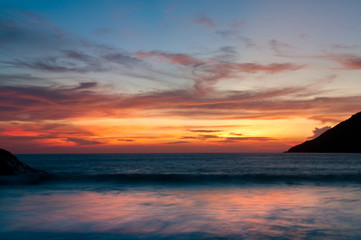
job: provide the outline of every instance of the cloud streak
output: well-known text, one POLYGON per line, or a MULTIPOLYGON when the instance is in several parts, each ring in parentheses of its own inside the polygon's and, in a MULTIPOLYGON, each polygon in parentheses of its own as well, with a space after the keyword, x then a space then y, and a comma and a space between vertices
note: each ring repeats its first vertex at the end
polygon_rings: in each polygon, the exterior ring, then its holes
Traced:
MULTIPOLYGON (((212 90, 214 84, 221 80, 236 76, 237 74, 244 73, 252 74, 257 73, 264 73, 273 74, 290 71, 297 71, 305 66, 289 63, 272 63, 268 64, 250 63, 224 62, 223 59, 214 59, 216 58, 201 60, 192 56, 184 54, 178 54, 155 51, 145 52, 141 51, 134 54, 135 57, 143 59, 155 59, 155 61, 166 62, 171 64, 184 66, 189 68, 193 75, 194 87, 197 91, 206 93, 212 90)), ((234 49, 230 48, 224 48, 223 51, 231 51, 234 55, 234 49)))
POLYGON ((168 63, 181 65, 188 66, 192 66, 196 67, 205 63, 202 61, 185 54, 177 54, 169 53, 158 51, 154 51, 146 52, 140 51, 134 54, 134 56, 138 58, 154 58, 158 61, 163 62, 168 62, 168 63))
POLYGON ((200 17, 194 20, 193 23, 195 24, 204 26, 208 28, 216 28, 216 26, 214 22, 211 18, 204 16, 202 17, 200 17))
MULTIPOLYGON (((2 112, 0 121, 25 120, 58 120, 76 117, 117 117, 128 118, 146 116, 173 117, 180 116, 188 118, 238 119, 247 118, 269 118, 286 117, 292 115, 301 115, 316 119, 327 113, 342 114, 358 111, 361 103, 361 96, 305 98, 308 91, 314 91, 307 88, 292 88, 274 89, 259 91, 238 91, 224 92, 205 96, 193 90, 164 91, 132 95, 123 95, 112 93, 109 89, 108 93, 96 91, 100 86, 94 82, 85 82, 75 86, 62 87, 6 86, 0 86, 0 108, 2 112), (304 95, 304 98, 294 98, 299 94, 304 95)), ((212 130, 194 129, 193 131, 218 131, 212 130)))
POLYGON ((360 70, 361 68, 361 58, 356 56, 344 56, 337 59, 346 69, 353 70, 360 70))

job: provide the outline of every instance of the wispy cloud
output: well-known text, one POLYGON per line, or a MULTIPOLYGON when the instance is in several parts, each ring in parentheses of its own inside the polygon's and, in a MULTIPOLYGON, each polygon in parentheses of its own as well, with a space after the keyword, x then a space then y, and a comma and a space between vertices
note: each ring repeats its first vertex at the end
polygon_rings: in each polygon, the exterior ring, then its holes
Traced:
POLYGON ((9 65, 15 68, 26 68, 38 70, 58 73, 67 72, 77 72, 81 73, 90 72, 95 72, 106 71, 101 65, 96 62, 82 61, 72 61, 72 60, 59 57, 43 57, 45 58, 33 59, 29 59, 25 60, 15 59, 16 60, 5 62, 9 65))
POLYGON ((188 141, 176 141, 172 142, 168 142, 167 144, 182 144, 191 143, 188 141))
POLYGON ((193 72, 195 75, 195 83, 194 88, 201 92, 207 92, 212 89, 213 85, 219 81, 225 79, 236 76, 237 74, 244 73, 268 73, 273 74, 288 71, 295 71, 301 69, 303 66, 290 63, 274 63, 265 65, 256 63, 230 63, 218 62, 213 64, 203 65, 198 68, 193 72))
POLYGON ((132 139, 117 139, 117 141, 122 142, 133 142, 136 140, 132 139))
POLYGON ((198 136, 199 138, 200 139, 204 139, 202 140, 207 139, 216 139, 220 138, 220 136, 212 134, 202 134, 198 136))
POLYGON ((23 84, 28 84, 32 83, 33 84, 40 83, 46 81, 46 79, 39 77, 37 77, 27 73, 23 74, 0 74, 0 85, 20 84, 25 85, 23 84))
POLYGON ((233 28, 234 29, 223 30, 219 30, 215 32, 215 33, 223 39, 226 40, 232 40, 236 42, 238 42, 240 41, 244 43, 245 47, 250 48, 255 47, 257 46, 256 41, 250 38, 239 33, 238 30, 233 28))
POLYGON ((249 141, 258 142, 264 142, 277 140, 277 139, 270 137, 240 137, 239 135, 236 137, 225 137, 213 134, 200 134, 196 136, 186 136, 179 138, 182 139, 186 139, 190 141, 180 141, 183 142, 193 142, 202 141, 216 142, 227 143, 232 143, 249 141))
POLYGON ((283 56, 288 56, 290 55, 290 51, 292 51, 296 48, 291 45, 285 42, 280 41, 275 39, 271 39, 269 42, 270 47, 274 52, 275 54, 283 56))
POLYGON ((67 137, 66 140, 74 143, 78 145, 94 145, 101 144, 101 142, 93 140, 84 140, 86 139, 77 138, 67 137))
POLYGON ((354 50, 360 48, 359 46, 355 45, 345 45, 339 44, 335 44, 330 46, 332 48, 330 49, 339 50, 354 50))
POLYGON ((356 56, 342 56, 339 58, 335 60, 339 61, 346 69, 353 70, 360 70, 361 68, 361 58, 356 56))
MULTIPOLYGON (((153 58, 157 61, 167 62, 171 64, 186 66, 192 71, 194 83, 194 87, 197 91, 205 93, 211 90, 214 84, 223 79, 226 79, 235 76, 235 74, 244 73, 269 73, 273 74, 288 71, 295 71, 300 69, 304 66, 290 63, 273 63, 269 64, 249 63, 227 62, 222 59, 213 58, 201 60, 195 57, 189 55, 183 54, 168 53, 159 51, 154 51, 146 52, 140 51, 133 55, 136 57, 144 59, 149 58, 153 58)), ((221 48, 221 51, 233 54, 235 54, 234 48, 230 47, 221 48)))
POLYGON ((147 52, 140 51, 134 54, 138 59, 139 58, 150 58, 154 57, 156 61, 160 61, 167 62, 173 64, 177 64, 187 66, 196 66, 204 64, 204 62, 188 55, 184 54, 176 54, 163 52, 159 51, 155 51, 147 52))
POLYGON ((191 131, 189 132, 204 133, 210 133, 221 132, 221 130, 215 130, 201 129, 192 129, 188 131, 191 131))
POLYGON ((216 26, 214 22, 211 18, 204 16, 202 17, 200 17, 194 20, 193 23, 200 25, 202 25, 208 28, 215 28, 216 26))
POLYGON ((97 82, 81 82, 78 87, 74 88, 77 89, 84 89, 96 87, 98 84, 97 82))
POLYGON ((134 65, 140 62, 140 60, 127 55, 123 53, 119 53, 115 52, 111 53, 107 53, 103 55, 97 56, 86 54, 76 50, 62 50, 56 55, 31 58, 32 57, 27 57, 20 59, 15 59, 2 62, 10 66, 16 68, 26 68, 43 71, 56 73, 69 72, 85 73, 90 72, 103 72, 111 70, 110 63, 114 63, 123 65, 128 66, 134 65))
POLYGON ((222 141, 222 142, 226 142, 231 143, 231 142, 248 141, 257 141, 264 142, 276 140, 275 138, 267 137, 228 137, 223 140, 222 141))
MULTIPOLYGON (((300 115, 314 119, 319 119, 330 112, 341 115, 346 113, 359 111, 359 107, 361 103, 361 96, 333 97, 323 97, 309 98, 306 93, 310 90, 313 95, 315 90, 306 88, 292 88, 274 89, 259 91, 240 91, 222 92, 212 95, 203 95, 193 90, 162 91, 130 95, 119 95, 110 91, 101 93, 97 91, 98 85, 94 82, 85 82, 74 86, 61 87, 5 86, 0 86, 0 106, 1 112, 0 121, 25 120, 29 121, 44 120, 60 120, 79 116, 106 117, 117 117, 128 118, 144 116, 174 117, 179 116, 190 118, 224 119, 263 118, 281 118, 293 115, 300 115), (296 98, 300 94, 306 97, 296 98)), ((219 129, 198 129, 190 129, 199 133, 209 131, 215 131, 219 129)))
POLYGON ((0 134, 2 137, 2 139, 7 139, 8 143, 13 144, 18 144, 22 142, 50 142, 65 143, 70 143, 78 145, 88 145, 101 144, 101 142, 91 139, 95 136, 90 132, 88 131, 73 125, 69 123, 51 123, 46 121, 26 122, 20 122, 12 121, 14 122, 2 123, 0 121, 0 128, 1 126, 0 134))
POLYGON ((0 42, 3 47, 3 56, 7 56, 7 60, 2 60, 1 64, 20 69, 24 68, 41 71, 57 73, 72 72, 79 73, 111 71, 113 66, 123 66, 128 68, 141 62, 141 60, 133 57, 128 53, 107 45, 95 43, 85 38, 73 33, 65 31, 47 22, 37 15, 33 13, 17 11, 8 11, 3 15, 7 17, 0 18, 0 42))
POLYGON ((243 21, 239 21, 235 22, 230 25, 232 29, 237 29, 245 25, 246 23, 243 21))

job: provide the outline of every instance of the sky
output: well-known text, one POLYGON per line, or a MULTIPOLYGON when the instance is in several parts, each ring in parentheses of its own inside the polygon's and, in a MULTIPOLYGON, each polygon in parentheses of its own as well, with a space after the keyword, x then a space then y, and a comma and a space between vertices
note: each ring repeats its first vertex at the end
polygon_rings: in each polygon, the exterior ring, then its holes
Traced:
POLYGON ((0 8, 0 146, 15 153, 125 153, 240 152, 281 152, 296 144, 316 137, 326 130, 361 110, 361 1, 355 0, 265 0, 185 1, 167 0, 151 1, 73 0, 45 1, 1 0, 0 8))

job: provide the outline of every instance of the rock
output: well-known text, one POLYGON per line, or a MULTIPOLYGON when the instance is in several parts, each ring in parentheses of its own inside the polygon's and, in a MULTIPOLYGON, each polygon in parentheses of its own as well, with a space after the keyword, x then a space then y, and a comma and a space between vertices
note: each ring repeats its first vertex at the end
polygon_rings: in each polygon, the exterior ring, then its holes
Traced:
POLYGON ((13 183, 20 184, 27 183, 25 184, 32 183, 36 183, 50 177, 51 175, 45 172, 40 170, 34 169, 22 162, 15 156, 10 152, 0 148, 0 184, 6 184, 13 183))
POLYGON ((355 114, 350 118, 340 123, 334 127, 328 130, 315 139, 307 141, 301 144, 295 146, 291 148, 286 152, 291 153, 299 152, 322 153, 361 153, 361 112, 355 114))
POLYGON ((18 158, 8 151, 4 150, 5 149, 0 149, 0 175, 15 175, 28 173, 32 173, 37 171, 24 163, 18 160, 18 158))

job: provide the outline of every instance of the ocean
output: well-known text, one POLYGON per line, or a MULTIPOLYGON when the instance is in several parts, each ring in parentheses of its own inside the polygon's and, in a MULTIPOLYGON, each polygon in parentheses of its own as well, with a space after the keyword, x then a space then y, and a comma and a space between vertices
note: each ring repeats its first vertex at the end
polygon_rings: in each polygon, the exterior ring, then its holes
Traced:
POLYGON ((44 170, 53 175, 50 179, 22 183, 7 183, 0 180, 0 239, 129 239, 361 239, 361 154, 284 154, 42 154, 16 155, 19 159, 34 168, 44 170))

